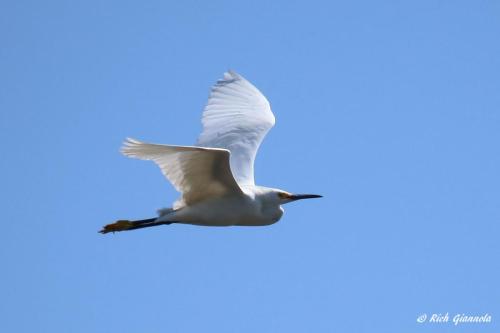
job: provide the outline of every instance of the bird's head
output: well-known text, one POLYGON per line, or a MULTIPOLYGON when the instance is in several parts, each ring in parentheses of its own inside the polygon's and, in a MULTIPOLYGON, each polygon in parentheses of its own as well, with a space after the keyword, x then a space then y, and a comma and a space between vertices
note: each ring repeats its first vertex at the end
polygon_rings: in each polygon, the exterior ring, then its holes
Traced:
POLYGON ((285 204, 294 201, 304 199, 321 198, 322 196, 321 195, 311 194, 293 194, 285 191, 279 190, 275 192, 278 197, 280 204, 285 204))

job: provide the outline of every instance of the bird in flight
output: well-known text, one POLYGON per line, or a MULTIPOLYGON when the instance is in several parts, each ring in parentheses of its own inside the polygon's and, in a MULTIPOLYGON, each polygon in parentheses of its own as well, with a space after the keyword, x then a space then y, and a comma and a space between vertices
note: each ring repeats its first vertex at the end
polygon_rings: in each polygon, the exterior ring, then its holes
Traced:
POLYGON ((103 227, 101 233, 131 230, 175 223, 208 226, 263 226, 270 225, 280 220, 284 211, 282 205, 296 200, 322 197, 314 194, 293 194, 283 190, 255 185, 254 178, 254 162, 257 151, 264 137, 276 122, 268 101, 260 91, 242 76, 233 71, 228 71, 212 88, 202 118, 203 130, 198 138, 196 146, 180 146, 145 143, 131 138, 126 139, 121 151, 126 156, 155 162, 160 168, 163 174, 182 195, 171 207, 158 210, 158 217, 135 221, 121 220, 103 227))

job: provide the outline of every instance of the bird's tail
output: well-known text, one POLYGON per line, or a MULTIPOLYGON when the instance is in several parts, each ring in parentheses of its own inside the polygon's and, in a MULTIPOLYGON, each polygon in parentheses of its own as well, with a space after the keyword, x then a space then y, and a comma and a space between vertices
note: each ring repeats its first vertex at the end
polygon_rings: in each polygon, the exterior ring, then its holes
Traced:
POLYGON ((111 232, 115 232, 133 230, 141 228, 149 227, 166 224, 170 224, 173 222, 156 222, 157 218, 152 218, 148 219, 138 220, 133 221, 125 220, 118 220, 117 222, 110 224, 104 226, 102 230, 99 231, 100 233, 105 234, 111 232))

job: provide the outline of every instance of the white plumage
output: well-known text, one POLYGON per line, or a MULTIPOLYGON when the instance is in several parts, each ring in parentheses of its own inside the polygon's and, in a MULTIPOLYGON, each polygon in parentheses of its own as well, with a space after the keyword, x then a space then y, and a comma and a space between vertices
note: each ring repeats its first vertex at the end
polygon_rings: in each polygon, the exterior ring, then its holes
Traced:
POLYGON ((256 87, 235 72, 231 71, 224 74, 224 79, 217 82, 213 87, 202 116, 203 130, 197 141, 198 146, 228 149, 231 153, 230 162, 234 178, 240 185, 254 185, 254 162, 257 151, 266 134, 275 125, 275 118, 271 110, 269 102, 256 87))
POLYGON ((257 88, 237 73, 229 71, 213 86, 202 118, 203 130, 197 141, 197 146, 177 146, 146 143, 130 138, 126 140, 121 150, 124 155, 135 158, 154 161, 160 168, 165 176, 181 194, 181 198, 175 202, 172 209, 161 209, 159 218, 137 221, 122 220, 104 227, 103 232, 130 230, 162 224, 183 223, 212 226, 247 225, 266 225, 274 223, 280 219, 283 213, 282 204, 299 199, 321 197, 317 195, 294 195, 278 189, 255 186, 254 177, 254 162, 257 151, 264 137, 274 124, 275 120, 268 101, 257 88))
POLYGON ((165 176, 182 195, 181 199, 174 203, 174 209, 179 209, 186 205, 192 205, 210 198, 223 196, 232 193, 242 193, 240 188, 232 175, 229 163, 230 152, 226 149, 208 148, 185 146, 175 146, 145 143, 129 138, 125 141, 121 151, 125 156, 154 161, 160 168, 165 176))

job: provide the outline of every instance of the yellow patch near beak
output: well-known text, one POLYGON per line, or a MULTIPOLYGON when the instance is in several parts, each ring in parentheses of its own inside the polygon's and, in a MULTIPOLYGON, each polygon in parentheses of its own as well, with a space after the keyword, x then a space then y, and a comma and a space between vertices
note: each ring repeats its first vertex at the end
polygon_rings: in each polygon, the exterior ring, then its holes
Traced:
POLYGON ((291 193, 283 192, 279 192, 278 195, 280 198, 281 199, 285 200, 286 199, 290 199, 292 195, 291 193))

